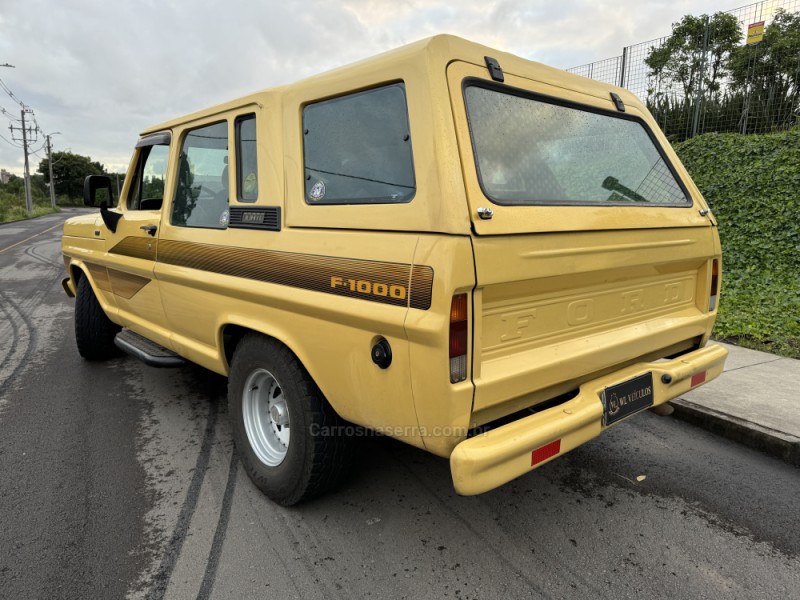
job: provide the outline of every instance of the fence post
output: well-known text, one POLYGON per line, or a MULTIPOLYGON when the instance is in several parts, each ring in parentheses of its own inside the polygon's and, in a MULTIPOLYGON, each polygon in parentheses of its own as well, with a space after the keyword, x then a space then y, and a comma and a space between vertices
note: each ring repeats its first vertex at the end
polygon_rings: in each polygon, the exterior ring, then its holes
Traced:
POLYGON ((628 52, 629 48, 624 46, 623 51, 621 58, 621 64, 619 80, 619 87, 625 87, 625 73, 627 64, 628 52))
POLYGON ((696 90, 695 104, 692 125, 692 131, 690 137, 696 136, 698 132, 699 126, 700 110, 703 99, 703 85, 705 73, 706 61, 708 47, 709 25, 709 18, 707 14, 705 17, 704 35, 701 62, 699 72, 699 81, 696 90))

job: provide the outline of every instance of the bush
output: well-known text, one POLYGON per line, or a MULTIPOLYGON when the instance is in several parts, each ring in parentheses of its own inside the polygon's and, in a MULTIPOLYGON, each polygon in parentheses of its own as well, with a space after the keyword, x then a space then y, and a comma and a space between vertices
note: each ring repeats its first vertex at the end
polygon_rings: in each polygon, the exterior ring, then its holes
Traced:
POLYGON ((718 219, 723 249, 723 288, 715 335, 721 339, 731 339, 747 346, 789 356, 800 358, 800 198, 800 127, 785 132, 765 135, 707 134, 676 144, 676 150, 718 219))
MULTIPOLYGON (((0 223, 25 219, 28 217, 25 207, 24 191, 20 194, 11 193, 4 191, 0 188, 0 223)), ((49 197, 41 197, 33 193, 33 216, 35 217, 54 212, 57 210, 52 209, 49 197)))
MULTIPOLYGON (((28 218, 25 208, 25 196, 23 180, 19 177, 13 176, 7 184, 0 184, 0 223, 28 218)), ((54 212, 50 204, 49 192, 43 182, 41 176, 33 175, 31 179, 31 194, 33 202, 33 217, 54 212)))

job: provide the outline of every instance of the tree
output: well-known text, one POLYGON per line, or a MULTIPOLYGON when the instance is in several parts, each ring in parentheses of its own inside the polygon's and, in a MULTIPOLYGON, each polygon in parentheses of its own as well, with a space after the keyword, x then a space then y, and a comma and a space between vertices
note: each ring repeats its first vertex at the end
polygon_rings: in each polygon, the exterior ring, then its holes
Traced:
MULTIPOLYGON (((663 45, 651 49, 644 61, 650 69, 649 75, 658 81, 660 90, 666 89, 674 92, 675 85, 685 98, 693 98, 700 86, 706 93, 717 94, 720 89, 720 82, 727 74, 727 58, 742 40, 742 32, 736 18, 732 15, 719 12, 710 17, 706 15, 698 17, 687 15, 678 23, 672 24, 672 33, 663 45), (708 23, 708 31, 706 35, 706 23, 708 23)), ((665 93, 651 90, 651 96, 665 93)))
MULTIPOLYGON (((101 175, 105 173, 105 168, 100 162, 92 161, 90 157, 80 155, 69 152, 54 152, 52 156, 53 162, 53 174, 57 192, 66 195, 72 199, 80 199, 83 195, 83 185, 86 175, 101 175)), ((45 181, 49 183, 49 164, 46 158, 39 163, 37 171, 44 176, 45 181)))
POLYGON ((746 98, 746 112, 760 119, 765 129, 793 123, 800 108, 800 13, 788 13, 781 9, 777 11, 771 23, 765 30, 763 40, 757 44, 738 47, 731 54, 729 66, 734 92, 746 98))

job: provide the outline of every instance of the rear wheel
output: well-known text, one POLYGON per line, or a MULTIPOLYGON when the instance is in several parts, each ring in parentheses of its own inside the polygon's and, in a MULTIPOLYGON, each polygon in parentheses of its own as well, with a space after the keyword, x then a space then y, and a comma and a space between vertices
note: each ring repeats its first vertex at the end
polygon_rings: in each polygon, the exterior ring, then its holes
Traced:
POLYGON ((114 338, 121 328, 108 318, 102 308, 87 277, 82 275, 78 282, 76 294, 74 322, 77 347, 81 356, 88 360, 104 360, 118 355, 119 351, 114 343, 114 338))
POLYGON ((346 435, 345 424, 337 415, 293 353, 280 343, 257 334, 249 334, 241 340, 234 353, 229 380, 228 403, 234 437, 245 471, 258 488, 277 503, 287 506, 312 498, 334 487, 346 474, 352 461, 352 440, 346 435))

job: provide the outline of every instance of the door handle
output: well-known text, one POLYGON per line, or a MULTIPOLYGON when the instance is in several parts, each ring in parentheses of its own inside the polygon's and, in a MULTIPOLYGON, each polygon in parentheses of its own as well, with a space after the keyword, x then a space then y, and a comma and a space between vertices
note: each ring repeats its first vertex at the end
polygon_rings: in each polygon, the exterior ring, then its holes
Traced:
POLYGON ((157 230, 157 226, 155 225, 142 225, 144 226, 140 226, 140 229, 146 232, 151 236, 155 236, 157 230))

